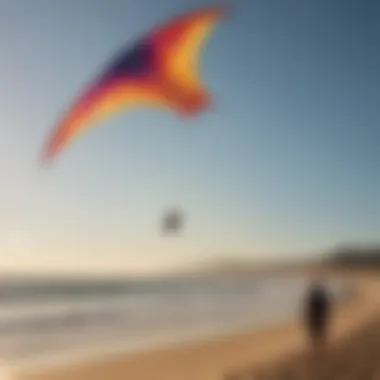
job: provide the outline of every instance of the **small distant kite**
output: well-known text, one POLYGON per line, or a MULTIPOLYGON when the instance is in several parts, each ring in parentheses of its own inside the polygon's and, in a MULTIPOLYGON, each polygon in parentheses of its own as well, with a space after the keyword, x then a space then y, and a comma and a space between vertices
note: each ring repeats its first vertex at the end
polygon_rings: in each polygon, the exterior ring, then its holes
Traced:
POLYGON ((172 210, 170 211, 165 213, 162 223, 162 231, 165 233, 178 233, 183 227, 184 222, 184 218, 183 213, 178 210, 172 210))
POLYGON ((199 54, 202 43, 213 27, 225 14, 225 7, 210 7, 182 15, 154 29, 126 51, 122 51, 72 105, 57 125, 44 148, 42 158, 45 162, 51 160, 75 136, 111 115, 126 109, 142 105, 158 106, 170 109, 184 116, 192 116, 198 114, 210 104, 210 97, 198 76, 197 69, 199 58, 199 54))

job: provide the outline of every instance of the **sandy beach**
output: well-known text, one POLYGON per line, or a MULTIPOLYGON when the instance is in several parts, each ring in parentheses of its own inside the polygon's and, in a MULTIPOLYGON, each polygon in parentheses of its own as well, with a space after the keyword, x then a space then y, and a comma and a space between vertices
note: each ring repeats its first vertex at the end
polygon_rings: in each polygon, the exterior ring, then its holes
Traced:
MULTIPOLYGON (((296 320, 282 325, 257 331, 247 331, 236 334, 232 334, 195 343, 166 348, 154 349, 140 353, 120 355, 101 361, 97 361, 18 374, 17 379, 28 380, 104 380, 108 379, 117 380, 128 379, 151 380, 221 380, 241 372, 247 368, 251 369, 277 362, 298 353, 305 351, 306 342, 300 322, 296 320)), ((336 308, 333 319, 332 334, 331 339, 334 344, 366 325, 380 310, 380 303, 377 298, 380 291, 380 275, 371 273, 358 271, 335 274, 348 280, 355 287, 354 297, 336 308)))

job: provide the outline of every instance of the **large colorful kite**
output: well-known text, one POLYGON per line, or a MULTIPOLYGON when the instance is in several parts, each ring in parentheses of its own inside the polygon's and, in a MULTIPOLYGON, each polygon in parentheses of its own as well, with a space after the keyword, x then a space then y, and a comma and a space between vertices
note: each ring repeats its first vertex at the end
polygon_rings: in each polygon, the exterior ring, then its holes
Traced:
POLYGON ((225 7, 209 7, 177 17, 163 25, 154 29, 132 47, 118 55, 111 63, 83 93, 66 113, 53 131, 43 152, 43 161, 49 161, 75 136, 111 115, 126 109, 140 105, 150 105, 169 108, 185 116, 193 116, 206 109, 210 102, 210 96, 199 78, 197 69, 200 50, 202 43, 210 32, 212 28, 225 14, 225 7))

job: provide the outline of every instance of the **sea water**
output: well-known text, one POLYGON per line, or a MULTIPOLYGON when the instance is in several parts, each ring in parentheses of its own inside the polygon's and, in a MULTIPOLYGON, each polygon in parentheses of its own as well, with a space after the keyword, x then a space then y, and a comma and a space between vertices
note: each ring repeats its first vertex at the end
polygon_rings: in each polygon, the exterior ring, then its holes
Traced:
MULTIPOLYGON (((305 277, 278 276, 274 277, 229 278, 213 276, 213 277, 120 280, 96 281, 51 280, 39 281, 0 281, 0 360, 11 367, 41 365, 63 360, 70 361, 80 360, 117 351, 134 350, 197 339, 201 339, 207 335, 224 333, 278 323, 295 317, 300 311, 305 290, 309 280, 305 277)), ((330 290, 339 298, 344 288, 342 283, 330 281, 330 290)))

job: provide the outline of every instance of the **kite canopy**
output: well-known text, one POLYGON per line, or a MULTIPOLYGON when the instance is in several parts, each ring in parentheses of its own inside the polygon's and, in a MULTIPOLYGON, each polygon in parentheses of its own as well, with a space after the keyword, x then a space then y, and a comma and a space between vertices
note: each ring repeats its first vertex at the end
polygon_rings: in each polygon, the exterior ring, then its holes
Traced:
POLYGON ((128 51, 122 51, 72 105, 55 127, 43 151, 43 160, 47 161, 56 156, 63 147, 76 136, 111 115, 136 106, 147 105, 170 109, 184 116, 194 116, 206 108, 210 102, 210 98, 198 75, 198 64, 201 47, 212 28, 222 17, 225 13, 224 7, 209 7, 179 16, 156 28, 138 41, 128 51))

